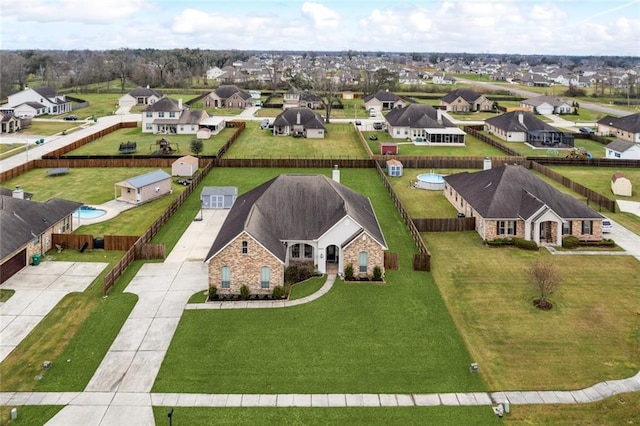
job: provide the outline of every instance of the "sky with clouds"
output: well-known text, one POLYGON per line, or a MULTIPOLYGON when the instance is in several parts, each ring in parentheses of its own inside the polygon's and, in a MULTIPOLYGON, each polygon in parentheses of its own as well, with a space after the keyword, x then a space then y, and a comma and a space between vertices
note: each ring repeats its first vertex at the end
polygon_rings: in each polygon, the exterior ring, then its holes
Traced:
POLYGON ((79 49, 101 50, 125 48, 149 48, 164 49, 181 48, 259 50, 337 51, 350 49, 360 51, 504 53, 562 55, 613 55, 640 56, 640 0, 425 0, 421 1, 403 0, 124 0, 31 0, 27 3, 14 0, 0 0, 0 46, 3 50, 46 49, 74 50, 79 49))

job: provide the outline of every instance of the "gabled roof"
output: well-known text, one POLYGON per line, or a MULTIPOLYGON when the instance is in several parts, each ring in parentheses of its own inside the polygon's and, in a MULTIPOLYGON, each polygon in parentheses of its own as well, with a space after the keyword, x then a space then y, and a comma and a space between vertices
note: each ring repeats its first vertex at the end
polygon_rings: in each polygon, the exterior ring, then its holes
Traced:
POLYGON ((385 117, 388 124, 395 127, 424 128, 450 128, 457 127, 442 114, 438 120, 438 111, 432 106, 424 104, 410 104, 401 108, 393 108, 385 117))
POLYGON ((133 97, 146 97, 155 96, 159 98, 163 95, 159 92, 153 89, 139 86, 129 92, 128 94, 133 97))
POLYGON ((184 109, 180 115, 177 122, 179 124, 198 124, 210 117, 204 110, 192 110, 184 109))
POLYGON ((623 180, 629 181, 629 179, 621 172, 617 172, 612 175, 611 181, 615 182, 620 179, 625 179, 623 180))
POLYGON ((506 219, 527 218, 545 205, 547 206, 563 219, 602 219, 601 215, 571 196, 561 192, 537 177, 524 167, 517 165, 504 165, 504 166, 472 173, 465 172, 443 177, 445 182, 449 185, 483 218, 506 219))
MULTIPOLYGON (((0 187, 0 195, 7 196, 13 196, 14 190, 8 189, 9 188, 0 187)), ((33 193, 23 192, 23 198, 26 199, 30 199, 33 197, 33 193)))
POLYGON ((229 186, 208 186, 203 188, 201 192, 201 196, 218 195, 238 195, 238 188, 229 186))
POLYGON ((627 131, 633 133, 640 133, 640 113, 636 113, 627 116, 618 118, 610 116, 606 116, 597 121, 598 124, 601 124, 614 127, 621 130, 627 131))
POLYGON ((2 237, 0 241, 0 259, 3 259, 15 251, 23 247, 31 240, 39 238, 41 234, 80 207, 82 203, 57 198, 53 198, 43 203, 36 202, 4 195, 0 195, 0 229, 2 229, 2 237))
POLYGON ((153 104, 144 109, 145 112, 179 112, 183 110, 179 107, 179 103, 180 102, 168 97, 163 97, 153 104))
POLYGON ((608 144, 607 144, 605 148, 613 151, 621 153, 626 151, 632 148, 637 145, 634 143, 619 139, 616 139, 608 144))
POLYGON ((293 107, 285 110, 276 117, 274 121, 274 126, 291 126, 299 124, 302 125, 306 128, 314 129, 325 128, 324 121, 321 116, 309 108, 307 107, 293 107))
POLYGON ((339 221, 348 215, 382 246, 386 248, 386 243, 369 199, 323 175, 291 175, 283 174, 238 197, 227 217, 206 258, 208 260, 244 231, 248 233, 275 256, 281 260, 285 260, 286 248, 282 241, 291 240, 308 241, 318 239, 339 221))
POLYGON ((531 113, 523 111, 513 111, 498 116, 489 118, 484 122, 499 129, 510 132, 523 132, 544 130, 551 131, 557 131, 557 129, 541 120, 531 113))
POLYGON ((395 102, 401 99, 398 96, 391 92, 384 90, 378 90, 378 91, 363 98, 364 102, 368 102, 372 99, 377 99, 384 102, 395 102))
POLYGON ((571 102, 561 98, 544 95, 541 95, 521 101, 522 104, 534 106, 539 106, 546 103, 552 106, 557 107, 563 105, 571 105, 571 102))
POLYGON ((125 185, 134 188, 141 188, 164 180, 168 178, 171 179, 171 175, 160 169, 134 177, 130 178, 118 183, 119 186, 125 185))
POLYGON ((469 103, 472 103, 484 95, 482 95, 471 89, 465 88, 461 88, 454 91, 448 93, 441 99, 443 102, 450 103, 454 101, 459 97, 463 98, 463 99, 469 103))
POLYGON ((216 87, 215 93, 219 98, 223 99, 223 100, 228 98, 234 94, 234 93, 241 92, 241 89, 235 85, 220 85, 217 89, 216 87))
POLYGON ((43 87, 33 88, 34 91, 44 97, 51 101, 54 101, 56 96, 56 92, 53 88, 44 86, 46 87, 43 87))
POLYGON ((186 155, 175 160, 172 164, 176 164, 185 163, 194 165, 198 165, 200 160, 196 157, 190 155, 186 155))

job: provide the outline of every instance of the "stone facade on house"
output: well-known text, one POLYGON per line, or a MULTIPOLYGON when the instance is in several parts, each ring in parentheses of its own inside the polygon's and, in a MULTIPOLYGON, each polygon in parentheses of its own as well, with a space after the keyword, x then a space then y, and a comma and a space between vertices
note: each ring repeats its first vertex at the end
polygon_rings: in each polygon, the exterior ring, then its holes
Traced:
POLYGON ((275 286, 284 286, 284 264, 247 233, 243 232, 212 258, 208 266, 209 284, 217 287, 217 294, 240 294, 240 288, 245 284, 249 289, 251 294, 271 294, 275 286), (261 271, 264 266, 270 268, 270 280, 268 288, 261 288, 261 271), (225 265, 230 268, 229 288, 222 288, 222 269, 225 265), (246 253, 243 253, 243 242, 246 242, 246 253))
POLYGON ((345 266, 350 264, 353 266, 354 276, 357 277, 366 276, 371 277, 376 266, 380 267, 383 277, 384 275, 384 251, 379 244, 370 236, 366 232, 357 237, 343 248, 343 257, 345 266), (367 269, 366 273, 359 273, 359 256, 362 251, 367 252, 367 269))

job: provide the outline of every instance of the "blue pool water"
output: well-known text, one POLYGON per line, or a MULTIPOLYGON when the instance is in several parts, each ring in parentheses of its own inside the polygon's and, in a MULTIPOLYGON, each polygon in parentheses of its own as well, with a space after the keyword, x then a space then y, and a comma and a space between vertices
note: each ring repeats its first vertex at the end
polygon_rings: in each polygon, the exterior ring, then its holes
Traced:
POLYGON ((103 216, 106 212, 105 210, 87 207, 88 206, 83 206, 77 210, 73 214, 73 218, 80 219, 94 219, 103 216))

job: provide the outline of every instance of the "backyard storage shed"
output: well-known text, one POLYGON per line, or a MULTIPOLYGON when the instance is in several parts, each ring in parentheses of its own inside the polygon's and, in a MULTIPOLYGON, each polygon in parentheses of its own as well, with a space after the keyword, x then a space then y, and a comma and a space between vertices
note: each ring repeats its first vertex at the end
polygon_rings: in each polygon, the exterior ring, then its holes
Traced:
POLYGON ((632 185, 630 180, 622 173, 617 172, 612 175, 611 182, 611 189, 614 195, 625 196, 632 196, 632 185))
POLYGON ((398 147, 397 143, 385 142, 381 142, 380 145, 380 154, 383 155, 397 155, 398 153, 398 147))
POLYGON ((198 158, 188 155, 179 158, 172 163, 172 176, 191 177, 195 174, 198 169, 198 158))
POLYGON ((391 159, 386 162, 388 175, 392 177, 398 177, 402 176, 403 172, 403 166, 401 162, 395 159, 391 159))
POLYGON ((158 170, 124 180, 115 184, 116 190, 116 199, 134 204, 141 204, 152 200, 171 192, 172 188, 171 175, 160 169, 158 170), (117 196, 117 189, 120 188, 120 197, 117 196))
POLYGON ((202 208, 209 209, 230 209, 233 205, 238 195, 238 191, 237 187, 204 187, 201 193, 201 198, 202 208))

